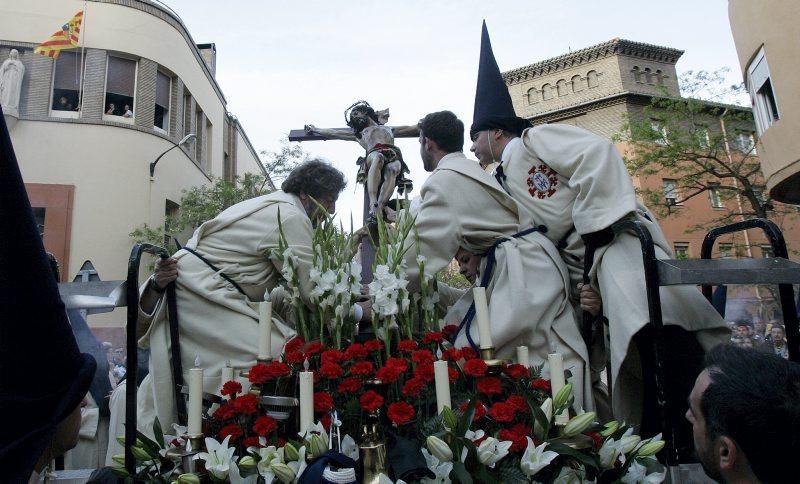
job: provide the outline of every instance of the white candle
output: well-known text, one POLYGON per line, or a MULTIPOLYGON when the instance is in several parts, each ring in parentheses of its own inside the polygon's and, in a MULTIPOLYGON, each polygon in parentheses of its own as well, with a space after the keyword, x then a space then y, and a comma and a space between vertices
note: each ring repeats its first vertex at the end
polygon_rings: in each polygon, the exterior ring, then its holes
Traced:
POLYGON ((271 358, 271 343, 272 321, 272 305, 271 301, 267 301, 259 303, 259 328, 258 351, 258 359, 266 360, 271 358))
POLYGON ((493 348, 493 343, 489 323, 488 308, 485 291, 485 288, 481 287, 475 287, 473 290, 473 294, 475 310, 479 333, 479 343, 480 349, 493 348))
POLYGON ((314 393, 314 385, 313 372, 307 371, 303 371, 299 373, 299 382, 300 390, 299 394, 300 412, 300 423, 299 434, 304 435, 313 423, 314 393))
POLYGON ((221 382, 220 386, 224 385, 226 382, 234 380, 234 369, 230 365, 230 361, 226 361, 226 365, 222 368, 221 377, 221 382))
MULTIPOLYGON (((563 364, 563 355, 557 352, 548 354, 548 362, 550 369, 550 375, 552 394, 554 396, 565 386, 565 382, 563 364)), ((555 422, 558 425, 565 425, 569 419, 567 410, 560 413, 561 414, 556 415, 555 422)))
POLYGON ((203 369, 199 367, 200 362, 198 357, 195 358, 195 368, 189 369, 189 391, 188 414, 188 428, 187 432, 189 436, 202 435, 202 405, 203 383, 203 369))
POLYGON ((529 367, 529 348, 526 346, 517 346, 516 349, 517 359, 518 363, 526 367, 529 367))
POLYGON ((441 413, 445 406, 452 408, 450 393, 450 387, 448 367, 448 362, 443 360, 434 361, 434 368, 435 384, 437 404, 437 413, 441 413))

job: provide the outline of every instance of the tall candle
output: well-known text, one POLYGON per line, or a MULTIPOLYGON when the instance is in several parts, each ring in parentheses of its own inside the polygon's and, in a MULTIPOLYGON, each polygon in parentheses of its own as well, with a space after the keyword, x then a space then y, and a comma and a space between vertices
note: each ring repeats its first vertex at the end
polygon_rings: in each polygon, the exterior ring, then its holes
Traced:
POLYGON ((259 328, 258 351, 258 359, 266 360, 271 358, 271 343, 272 321, 272 305, 271 301, 264 301, 259 304, 259 328))
POLYGON ((437 413, 441 413, 445 406, 452 408, 450 393, 450 386, 448 368, 448 362, 443 360, 438 360, 434 362, 434 371, 437 406, 437 413))
POLYGON ((493 348, 493 343, 489 323, 488 308, 485 291, 485 288, 481 287, 475 287, 473 290, 473 294, 475 310, 479 333, 479 338, 480 348, 482 349, 493 348))
MULTIPOLYGON (((559 390, 565 386, 565 382, 563 364, 563 355, 557 352, 548 354, 548 362, 550 369, 550 375, 552 394, 554 397, 558 392, 559 390)), ((565 425, 569 419, 567 410, 560 413, 561 414, 556 415, 555 422, 558 425, 565 425)))
POLYGON ((299 431, 301 435, 304 435, 313 423, 314 393, 314 385, 313 372, 309 371, 303 371, 299 373, 299 384, 300 390, 299 394, 300 412, 300 427, 299 431))
POLYGON ((518 346, 516 349, 517 359, 518 363, 526 367, 529 367, 529 348, 526 346, 518 346))
POLYGON ((200 362, 198 357, 195 358, 195 368, 189 369, 189 391, 188 414, 188 428, 187 432, 189 436, 202 435, 202 405, 203 383, 203 369, 199 367, 200 362))

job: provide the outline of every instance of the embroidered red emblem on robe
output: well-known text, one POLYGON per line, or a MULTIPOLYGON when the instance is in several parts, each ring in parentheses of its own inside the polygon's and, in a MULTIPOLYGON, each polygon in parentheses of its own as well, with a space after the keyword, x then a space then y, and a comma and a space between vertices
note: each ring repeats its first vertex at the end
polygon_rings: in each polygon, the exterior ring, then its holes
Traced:
POLYGON ((556 192, 556 187, 558 183, 557 173, 552 169, 543 164, 531 168, 528 173, 527 183, 530 195, 542 199, 550 197, 556 192))

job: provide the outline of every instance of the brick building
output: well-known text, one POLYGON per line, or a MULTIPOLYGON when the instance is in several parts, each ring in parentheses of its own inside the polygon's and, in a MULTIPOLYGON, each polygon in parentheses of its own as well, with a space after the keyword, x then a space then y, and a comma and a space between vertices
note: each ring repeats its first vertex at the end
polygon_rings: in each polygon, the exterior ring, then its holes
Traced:
MULTIPOLYGON (((642 120, 653 97, 681 97, 675 65, 684 51, 671 48, 617 39, 512 70, 503 74, 518 115, 528 119, 534 124, 563 123, 581 127, 609 139, 622 134, 628 120, 642 120)), ((733 221, 741 220, 742 199, 722 200, 718 193, 712 191, 674 206, 669 216, 661 217, 659 222, 678 257, 698 257, 705 232, 712 227, 711 221, 723 214, 732 214, 733 221), (701 225, 707 230, 691 230, 701 225)), ((717 113, 732 111, 752 117, 749 108, 708 103, 710 112, 704 121, 710 131, 725 131, 730 139, 728 154, 735 157, 748 150, 755 141, 755 122, 730 122, 717 113)), ((767 288, 737 288, 729 292, 728 319, 739 317, 768 318, 773 317, 772 294, 767 288)), ((771 255, 766 240, 758 230, 719 239, 714 255, 718 257, 759 257, 771 255)), ((664 197, 676 197, 672 176, 634 177, 634 185, 640 189, 663 190, 664 197)), ((791 215, 775 220, 783 229, 790 251, 800 249, 800 217, 791 215)), ((627 143, 616 143, 621 153, 629 153, 627 143)))

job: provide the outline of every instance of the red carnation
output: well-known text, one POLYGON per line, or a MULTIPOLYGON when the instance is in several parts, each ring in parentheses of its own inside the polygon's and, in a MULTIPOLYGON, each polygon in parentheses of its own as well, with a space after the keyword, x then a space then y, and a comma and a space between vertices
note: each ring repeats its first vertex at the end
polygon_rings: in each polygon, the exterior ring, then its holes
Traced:
POLYGON ((244 433, 240 426, 236 424, 230 424, 221 428, 218 435, 220 440, 224 440, 228 436, 230 436, 230 442, 234 442, 238 440, 244 433))
POLYGON ((391 357, 392 358, 387 358, 385 366, 389 366, 394 368, 403 373, 409 369, 410 367, 409 363, 403 358, 391 357))
POLYGON ((414 376, 423 380, 427 382, 431 382, 435 379, 434 372, 434 368, 432 363, 424 363, 417 366, 414 372, 414 376))
POLYGON ((434 343, 438 344, 444 342, 444 336, 442 332, 427 332, 423 337, 423 343, 434 343))
POLYGON ((338 386, 337 391, 339 393, 352 393, 356 392, 360 390, 362 386, 361 381, 356 378, 350 377, 341 380, 338 386))
POLYGON ((213 413, 212 418, 219 420, 225 420, 236 417, 237 411, 232 403, 228 403, 222 405, 213 413))
POLYGON ((304 349, 304 353, 309 357, 315 355, 319 353, 323 350, 323 345, 319 342, 312 342, 305 345, 304 349))
POLYGON ((369 376, 375 373, 375 369, 373 363, 370 361, 360 361, 353 364, 350 368, 350 375, 369 376))
MULTIPOLYGON (((463 369, 464 373, 470 376, 475 377, 481 377, 485 375, 488 369, 488 367, 484 361, 480 359, 469 359, 464 365, 463 369)), ((462 349, 462 356, 464 352, 462 349)))
POLYGON ((395 402, 389 405, 387 414, 392 423, 398 426, 408 423, 414 418, 415 414, 414 407, 411 405, 403 401, 395 402))
POLYGON ((327 379, 335 379, 340 378, 343 374, 343 370, 341 366, 335 363, 329 362, 324 362, 320 368, 320 372, 321 376, 327 379))
POLYGON ((519 364, 512 364, 505 367, 505 372, 510 378, 516 379, 525 378, 529 376, 529 372, 528 368, 523 365, 519 364))
POLYGON ((321 361, 323 364, 327 362, 334 363, 339 363, 345 360, 345 355, 342 351, 335 349, 330 349, 325 351, 321 355, 321 361))
POLYGON ((423 380, 415 377, 407 380, 403 386, 402 390, 402 394, 406 397, 415 397, 419 395, 420 391, 426 387, 427 383, 423 380))
POLYGON ((432 363, 435 361, 435 357, 431 351, 426 349, 422 349, 413 352, 411 358, 412 362, 419 364, 424 363, 432 363))
POLYGON ((460 348, 462 356, 463 359, 468 361, 474 359, 478 357, 477 353, 473 348, 469 347, 460 348))
POLYGON ((516 412, 514 407, 506 403, 502 402, 497 402, 490 408, 489 413, 490 417, 496 421, 502 423, 509 423, 513 421, 516 412))
MULTIPOLYGON (((487 410, 485 405, 482 401, 477 401, 475 407, 473 418, 473 422, 478 420, 482 418, 487 414, 487 410)), ((459 409, 463 413, 465 413, 469 402, 465 402, 460 405, 459 409)))
POLYGON ((441 360, 453 361, 457 361, 461 359, 462 355, 461 349, 453 348, 448 348, 442 352, 441 360))
POLYGON ((540 379, 536 379, 531 382, 531 388, 539 390, 547 394, 551 394, 552 390, 550 380, 540 379))
POLYGON ((458 325, 452 324, 451 324, 444 326, 442 329, 442 333, 448 337, 448 339, 452 339, 458 333, 459 329, 458 325))
POLYGON ((265 437, 276 430, 277 430, 278 426, 277 421, 273 418, 269 416, 261 416, 256 419, 253 427, 253 431, 257 434, 265 437))
POLYGON ((242 442, 242 447, 244 448, 255 447, 259 448, 263 447, 260 442, 258 437, 256 436, 246 437, 242 442))
POLYGON ((334 407, 333 400, 332 396, 326 392, 316 392, 314 395, 314 411, 318 413, 322 413, 331 411, 334 407))
POLYGON ((244 395, 240 396, 233 400, 231 400, 231 403, 237 412, 244 415, 250 415, 256 413, 257 409, 257 399, 255 395, 249 393, 244 395))
POLYGON ((401 340, 398 344, 397 348, 401 352, 405 353, 409 353, 417 349, 418 346, 415 340, 401 340))
POLYGON ((380 351, 385 347, 384 343, 380 340, 376 339, 372 339, 365 342, 364 347, 367 351, 371 352, 380 351))
POLYGON ((521 413, 525 413, 529 411, 528 405, 524 397, 517 395, 511 395, 506 401, 506 403, 513 407, 515 411, 521 413))
POLYGON ((369 390, 360 397, 359 402, 362 410, 368 413, 373 413, 383 406, 384 402, 384 398, 376 392, 372 390, 369 390))
POLYGON ((305 357, 301 351, 290 351, 292 352, 287 352, 284 358, 284 362, 294 365, 299 365, 304 363, 305 357))
POLYGON ((345 351, 344 355, 347 360, 359 359, 363 359, 368 356, 368 352, 362 344, 356 343, 352 343, 345 351))
POLYGON ((326 431, 326 432, 330 432, 331 424, 331 415, 330 413, 326 413, 320 417, 319 421, 323 427, 326 431))
POLYGON ((228 381, 223 384, 221 391, 221 395, 225 396, 228 395, 232 396, 237 394, 242 391, 242 385, 237 381, 228 381))
POLYGON ((289 353, 294 351, 298 351, 306 344, 302 337, 296 336, 290 340, 285 344, 284 351, 285 353, 289 353))
POLYGON ((595 432, 590 432, 585 435, 588 435, 593 441, 594 446, 596 449, 600 449, 602 447, 604 440, 602 436, 599 433, 595 432))
POLYGON ((451 383, 453 383, 458 380, 459 374, 459 373, 455 368, 449 367, 448 368, 448 378, 451 383))
POLYGON ((249 381, 254 384, 262 384, 273 378, 268 366, 264 364, 259 363, 251 368, 249 372, 249 381))
POLYGON ((397 381, 403 372, 398 368, 394 366, 384 366, 378 370, 375 377, 383 383, 388 384, 397 381))
POLYGON ((477 391, 484 394, 489 395, 502 394, 502 388, 500 379, 496 377, 484 377, 479 379, 477 383, 477 391))
MULTIPOLYGON (((521 453, 527 448, 527 441, 526 437, 530 435, 531 428, 522 424, 516 424, 510 428, 500 430, 498 437, 501 440, 513 442, 510 448, 510 451, 516 453, 521 453)), ((538 445, 538 441, 534 438, 534 442, 538 445)))
POLYGON ((285 363, 278 361, 274 361, 269 365, 269 369, 270 375, 274 378, 279 378, 289 376, 291 373, 291 369, 285 363))

